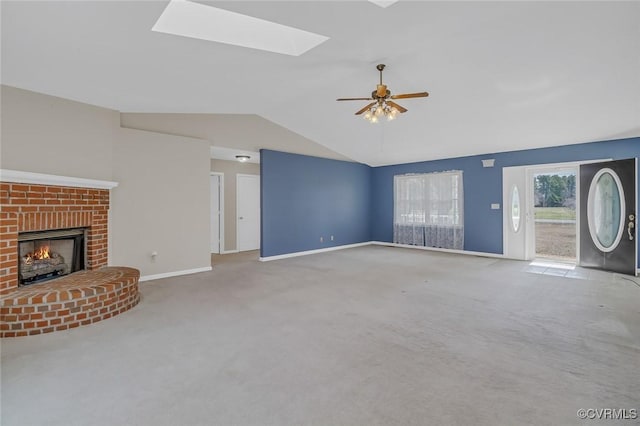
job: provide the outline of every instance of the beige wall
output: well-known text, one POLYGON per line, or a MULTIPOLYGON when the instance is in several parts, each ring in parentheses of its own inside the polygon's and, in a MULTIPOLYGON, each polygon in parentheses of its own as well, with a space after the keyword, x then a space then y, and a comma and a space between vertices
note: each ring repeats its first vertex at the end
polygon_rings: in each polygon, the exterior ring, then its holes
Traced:
POLYGON ((142 275, 151 275, 202 268, 210 266, 209 197, 209 145, 207 141, 122 128, 114 145, 114 179, 121 184, 112 191, 112 264, 128 265, 140 269, 142 275), (158 253, 155 258, 151 256, 152 251, 158 253))
POLYGON ((10 87, 2 86, 1 115, 0 168, 15 170, 92 179, 117 181, 120 185, 111 191, 111 202, 109 231, 110 253, 109 263, 139 268, 142 275, 166 274, 210 267, 209 196, 210 155, 208 142, 195 139, 120 128, 118 112, 103 108, 10 87), (159 252, 154 262, 150 255, 152 251, 159 252))
POLYGON ((1 105, 2 123, 0 135, 0 168, 6 169, 75 177, 105 180, 112 180, 112 143, 115 133, 119 128, 119 112, 3 85, 1 89, 1 105))
POLYGON ((236 175, 241 174, 260 175, 260 165, 253 163, 243 163, 231 161, 217 160, 211 160, 211 171, 225 174, 224 175, 224 251, 233 251, 237 249, 236 232, 236 175))
POLYGON ((214 114, 170 113, 121 113, 121 120, 122 127, 179 135, 201 139, 209 140, 212 146, 232 148, 256 152, 262 149, 268 149, 314 156, 343 160, 349 160, 348 158, 262 117, 251 114, 214 114))

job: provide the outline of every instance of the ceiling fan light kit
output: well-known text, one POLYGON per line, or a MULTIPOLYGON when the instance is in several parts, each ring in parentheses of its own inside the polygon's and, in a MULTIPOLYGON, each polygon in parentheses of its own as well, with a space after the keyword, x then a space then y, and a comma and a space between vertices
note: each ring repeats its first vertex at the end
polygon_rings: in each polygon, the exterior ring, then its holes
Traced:
POLYGON ((384 101, 379 104, 377 104, 367 109, 363 116, 364 119, 372 123, 378 122, 381 118, 385 117, 389 121, 395 119, 400 110, 390 106, 384 101))
POLYGON ((376 67, 380 74, 380 80, 376 88, 371 94, 371 98, 338 98, 337 101, 366 100, 372 100, 374 101, 355 113, 355 115, 360 115, 364 113, 363 118, 372 123, 376 123, 384 117, 389 121, 394 120, 399 113, 405 113, 407 109, 394 102, 393 99, 403 99, 421 97, 427 97, 429 92, 421 92, 395 95, 391 95, 391 91, 382 83, 382 73, 385 67, 385 64, 378 64, 376 67))

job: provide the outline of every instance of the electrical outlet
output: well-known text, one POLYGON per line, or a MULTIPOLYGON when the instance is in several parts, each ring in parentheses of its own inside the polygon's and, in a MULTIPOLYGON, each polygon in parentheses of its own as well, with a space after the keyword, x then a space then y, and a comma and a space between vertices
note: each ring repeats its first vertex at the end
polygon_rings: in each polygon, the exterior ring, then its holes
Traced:
POLYGON ((320 241, 321 243, 325 240, 324 239, 323 237, 320 237, 320 241))
POLYGON ((331 235, 330 240, 333 241, 334 241, 334 237, 335 236, 331 235))

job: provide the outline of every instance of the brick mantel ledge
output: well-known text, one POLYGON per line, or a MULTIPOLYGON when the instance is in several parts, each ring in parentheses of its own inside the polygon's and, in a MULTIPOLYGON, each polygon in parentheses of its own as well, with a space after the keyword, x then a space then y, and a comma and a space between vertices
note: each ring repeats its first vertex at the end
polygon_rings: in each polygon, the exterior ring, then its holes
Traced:
POLYGON ((112 189, 118 186, 118 182, 81 178, 46 174, 29 172, 6 169, 0 169, 0 181, 18 183, 62 186, 82 188, 107 189, 112 189))

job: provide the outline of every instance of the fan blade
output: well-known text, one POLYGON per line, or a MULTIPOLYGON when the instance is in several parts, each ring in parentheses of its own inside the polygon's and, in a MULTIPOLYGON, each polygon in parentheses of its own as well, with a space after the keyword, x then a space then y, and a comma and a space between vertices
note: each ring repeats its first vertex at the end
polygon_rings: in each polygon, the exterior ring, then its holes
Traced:
POLYGON ((387 100, 386 103, 390 106, 395 108, 401 113, 408 111, 407 109, 392 101, 387 100))
POLYGON ((417 93, 403 94, 393 95, 389 97, 392 99, 399 99, 410 98, 425 97, 429 96, 428 92, 421 92, 417 93))
POLYGON ((368 97, 366 98, 339 98, 335 100, 340 101, 345 101, 362 100, 370 100, 373 98, 368 97))
POLYGON ((376 104, 376 102, 372 102, 357 112, 356 111, 355 115, 359 115, 363 113, 372 106, 376 104))

